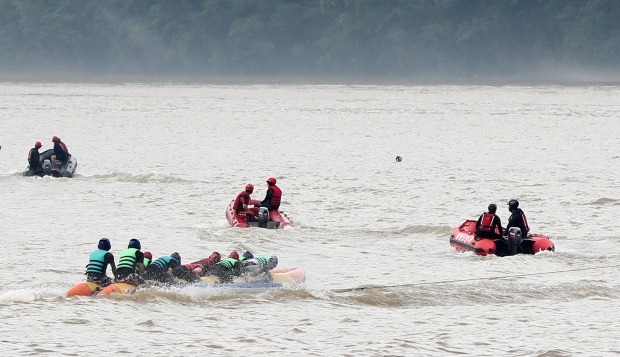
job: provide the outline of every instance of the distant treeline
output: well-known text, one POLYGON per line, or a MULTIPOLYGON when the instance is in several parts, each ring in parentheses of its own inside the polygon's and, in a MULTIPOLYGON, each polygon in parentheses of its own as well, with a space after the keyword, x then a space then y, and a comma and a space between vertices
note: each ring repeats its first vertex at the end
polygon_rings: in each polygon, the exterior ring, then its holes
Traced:
POLYGON ((59 71, 82 73, 146 75, 150 74, 221 75, 425 76, 430 73, 459 77, 511 75, 561 66, 607 71, 620 69, 620 0, 0 0, 0 72, 59 71))

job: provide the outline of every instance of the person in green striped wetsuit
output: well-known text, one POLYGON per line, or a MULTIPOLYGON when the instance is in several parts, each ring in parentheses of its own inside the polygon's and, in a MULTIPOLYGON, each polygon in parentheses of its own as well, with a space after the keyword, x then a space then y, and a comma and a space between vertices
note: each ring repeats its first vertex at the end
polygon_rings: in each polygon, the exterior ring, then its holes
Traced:
POLYGON ((240 266, 239 255, 236 251, 232 251, 228 257, 207 268, 209 269, 206 275, 213 275, 218 277, 221 283, 231 283, 236 276, 240 276, 240 266))
POLYGON ((268 273, 277 266, 278 262, 278 258, 275 256, 255 256, 250 252, 246 252, 243 254, 243 258, 240 264, 241 275, 257 278, 260 278, 257 280, 271 280, 271 274, 268 273))
POLYGON ((141 247, 140 241, 137 239, 131 239, 126 250, 122 252, 119 259, 119 263, 116 270, 117 274, 116 283, 125 283, 137 286, 144 283, 144 279, 140 276, 144 274, 144 254, 140 251, 141 247))
POLYGON ((97 250, 90 253, 89 262, 86 267, 87 281, 95 283, 105 287, 111 284, 112 280, 107 275, 106 271, 108 264, 111 268, 112 272, 116 279, 117 273, 113 254, 109 252, 111 244, 108 238, 101 238, 99 241, 97 250))

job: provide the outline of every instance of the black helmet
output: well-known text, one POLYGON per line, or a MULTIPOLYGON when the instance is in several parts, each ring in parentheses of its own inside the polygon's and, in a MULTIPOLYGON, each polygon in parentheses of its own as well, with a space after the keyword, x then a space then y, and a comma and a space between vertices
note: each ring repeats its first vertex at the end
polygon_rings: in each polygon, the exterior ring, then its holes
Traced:
POLYGON ((139 240, 137 239, 132 239, 129 241, 128 248, 134 248, 139 250, 141 249, 141 245, 139 240))
POLYGON ((491 213, 495 213, 497 209, 497 208, 496 204, 489 204, 488 208, 488 212, 491 213))
POLYGON ((518 208, 519 205, 519 201, 515 199, 511 199, 508 203, 509 209, 510 210, 518 208))
POLYGON ((111 244, 108 238, 101 238, 99 241, 98 245, 98 249, 108 251, 111 249, 111 244))
POLYGON ((179 254, 180 253, 175 252, 171 254, 170 257, 175 260, 180 264, 181 264, 181 258, 179 254))

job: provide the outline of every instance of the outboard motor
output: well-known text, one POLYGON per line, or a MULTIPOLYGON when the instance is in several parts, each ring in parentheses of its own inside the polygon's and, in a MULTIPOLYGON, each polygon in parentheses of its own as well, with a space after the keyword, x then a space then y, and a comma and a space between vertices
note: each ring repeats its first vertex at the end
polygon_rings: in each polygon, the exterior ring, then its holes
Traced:
POLYGON ((520 228, 516 227, 511 227, 508 232, 508 236, 507 234, 508 239, 510 255, 516 255, 518 252, 518 248, 519 246, 522 242, 522 236, 520 228))
POLYGON ((52 168, 52 176, 57 177, 61 177, 61 171, 63 163, 64 162, 58 161, 55 162, 55 167, 52 168))
POLYGON ((49 159, 45 159, 43 162, 42 166, 45 174, 47 175, 51 175, 52 167, 51 162, 49 159))
POLYGON ((264 228, 266 228, 269 220, 269 212, 267 207, 261 207, 259 208, 258 219, 258 226, 264 228))

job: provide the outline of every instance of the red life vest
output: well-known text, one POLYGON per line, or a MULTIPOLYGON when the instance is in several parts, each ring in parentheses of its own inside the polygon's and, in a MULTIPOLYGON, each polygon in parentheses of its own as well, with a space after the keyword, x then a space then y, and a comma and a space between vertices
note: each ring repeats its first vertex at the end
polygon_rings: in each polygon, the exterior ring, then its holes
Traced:
POLYGON ((482 217, 480 230, 482 231, 491 232, 491 228, 492 228, 495 216, 494 214, 488 212, 484 212, 482 217))
POLYGON ((525 228, 526 232, 522 233, 525 238, 525 235, 529 233, 530 229, 529 225, 528 224, 527 219, 523 211, 519 209, 520 213, 522 217, 523 224, 525 228))
POLYGON ((269 187, 273 190, 273 194, 271 198, 271 202, 269 204, 270 207, 274 207, 274 209, 278 209, 280 205, 281 201, 282 192, 280 188, 275 185, 269 187))
POLYGON ((244 210, 243 204, 249 204, 250 202, 250 196, 248 192, 244 191, 243 191, 238 194, 238 195, 235 200, 234 205, 233 205, 237 213, 240 211, 244 210))
POLYGON ((68 154, 68 149, 64 142, 60 141, 57 143, 59 143, 62 149, 65 153, 66 154, 68 154))

